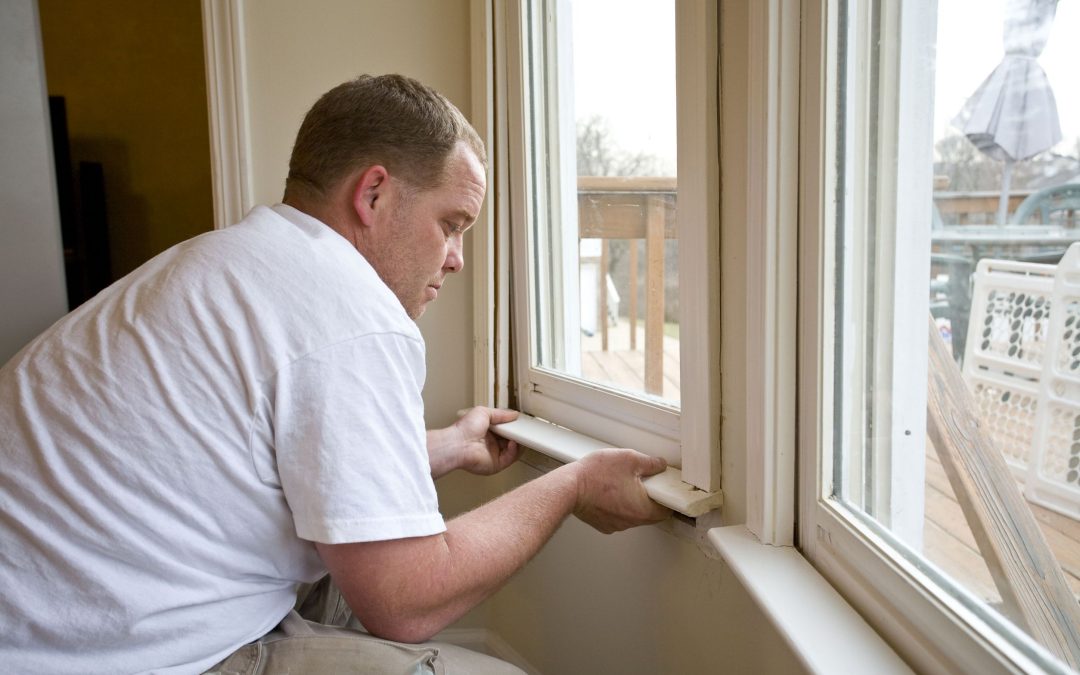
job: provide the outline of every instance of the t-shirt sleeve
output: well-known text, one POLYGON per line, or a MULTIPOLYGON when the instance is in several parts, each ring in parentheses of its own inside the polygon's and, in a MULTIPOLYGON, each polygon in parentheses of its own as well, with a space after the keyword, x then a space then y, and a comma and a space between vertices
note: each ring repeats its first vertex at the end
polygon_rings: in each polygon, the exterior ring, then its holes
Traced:
POLYGON ((424 360, 422 344, 414 338, 393 332, 360 337, 317 351, 294 362, 278 373, 271 400, 274 445, 281 485, 293 515, 298 537, 321 543, 346 543, 431 535, 445 531, 430 470, 423 419, 422 389, 424 360))

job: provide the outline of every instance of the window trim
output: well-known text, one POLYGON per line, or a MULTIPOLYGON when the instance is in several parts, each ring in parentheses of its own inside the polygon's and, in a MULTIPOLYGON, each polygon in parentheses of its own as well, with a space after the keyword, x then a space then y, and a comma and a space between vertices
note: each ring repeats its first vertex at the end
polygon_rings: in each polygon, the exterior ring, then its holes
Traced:
MULTIPOLYGON (((689 129, 699 142, 681 141, 678 154, 679 174, 688 177, 679 183, 680 206, 676 213, 676 226, 686 246, 680 245, 680 305, 698 307, 696 312, 683 312, 693 327, 681 348, 682 411, 676 412, 670 406, 648 402, 595 385, 576 382, 530 365, 531 344, 529 304, 521 300, 526 291, 518 286, 514 312, 513 346, 518 364, 515 370, 519 406, 524 411, 616 445, 631 447, 664 457, 673 465, 684 468, 683 480, 709 492, 720 492, 719 419, 719 366, 719 173, 717 115, 718 18, 715 3, 676 0, 678 96, 693 105, 680 104, 677 114, 679 127, 689 129), (703 53, 717 54, 717 58, 700 58, 703 53), (702 145, 700 137, 715 141, 702 145), (687 223, 709 224, 695 228, 687 223)), ((509 162, 508 189, 511 205, 508 222, 520 227, 526 222, 527 160, 523 152, 525 122, 522 77, 506 77, 506 96, 499 99, 499 110, 508 121, 505 159, 509 162)), ((506 31, 495 31, 509 73, 525 73, 518 37, 523 34, 525 18, 519 0, 495 0, 496 15, 501 15, 506 31)), ((524 237, 511 237, 516 263, 508 264, 507 271, 526 260, 524 237)))
POLYGON ((765 544, 789 546, 794 544, 795 512, 796 309, 799 104, 799 27, 798 0, 764 0, 745 7, 746 16, 735 15, 734 3, 724 2, 724 16, 731 18, 725 29, 725 60, 732 68, 745 67, 745 102, 732 95, 725 104, 724 124, 731 132, 724 140, 740 138, 739 146, 729 142, 724 146, 725 204, 725 246, 745 251, 746 266, 743 280, 727 280, 726 298, 741 292, 746 306, 744 325, 724 325, 725 343, 745 344, 745 424, 747 499, 746 525, 765 544), (727 339, 733 333, 739 333, 737 340, 727 339))
POLYGON ((244 36, 244 10, 242 0, 202 0, 201 8, 211 147, 211 169, 214 216, 214 229, 222 229, 241 220, 254 205, 249 132, 244 36))
MULTIPOLYGON (((802 76, 800 146, 800 200, 799 387, 798 427, 800 488, 798 539, 801 552, 896 649, 915 668, 923 672, 1067 672, 1051 654, 1028 637, 1027 654, 998 634, 1007 629, 1006 623, 970 610, 969 603, 978 602, 962 590, 952 595, 933 580, 933 570, 891 553, 899 543, 894 537, 857 518, 826 495, 831 494, 833 428, 821 416, 832 408, 834 319, 832 293, 835 281, 830 223, 835 221, 832 186, 828 168, 835 151, 827 145, 835 85, 828 55, 838 39, 838 0, 822 3, 802 2, 802 76)), ((901 33, 917 30, 909 13, 900 8, 901 33)))
MULTIPOLYGON (((888 543, 864 524, 852 521, 820 496, 825 447, 831 447, 831 433, 821 414, 831 408, 832 376, 825 357, 831 353, 832 306, 827 303, 831 260, 823 227, 833 205, 825 182, 824 111, 831 106, 825 49, 836 37, 836 0, 768 0, 758 3, 718 0, 722 39, 721 71, 733 94, 721 104, 724 188, 721 240, 724 281, 721 300, 728 309, 723 327, 725 383, 723 440, 731 450, 724 458, 728 496, 724 522, 745 522, 761 543, 789 546, 797 536, 798 551, 897 652, 920 672, 1034 671, 1043 666, 1000 639, 987 639, 993 628, 955 599, 934 588, 923 571, 886 553, 888 543), (756 289, 762 289, 764 313, 750 308, 756 289), (777 367, 797 360, 797 369, 777 367), (799 166, 793 185, 790 166, 799 166), (763 325, 767 339, 756 339, 763 325), (741 224, 758 223, 756 231, 741 224)), ((495 44, 494 53, 474 54, 474 87, 490 94, 488 143, 495 136, 507 138, 506 103, 515 85, 505 76, 515 57, 504 47, 507 0, 472 0, 474 22, 482 16, 485 38, 473 44, 495 44)), ((490 229, 473 246, 493 251, 496 272, 474 281, 475 307, 508 306, 506 237, 498 238, 494 222, 510 223, 506 145, 493 147, 490 229)), ((478 347, 477 400, 506 405, 509 341, 508 318, 478 311, 475 324, 485 343, 478 347)), ((474 122, 484 104, 474 92, 474 122)))

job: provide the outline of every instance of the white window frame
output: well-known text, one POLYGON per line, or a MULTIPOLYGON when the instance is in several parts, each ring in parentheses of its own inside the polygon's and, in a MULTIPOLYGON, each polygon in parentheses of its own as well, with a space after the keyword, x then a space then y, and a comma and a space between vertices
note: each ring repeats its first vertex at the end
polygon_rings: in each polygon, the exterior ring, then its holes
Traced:
MULTIPOLYGON (((836 149, 830 132, 835 123, 836 64, 832 62, 838 38, 840 0, 802 3, 800 163, 799 254, 799 459, 800 489, 798 546, 806 557, 914 668, 922 672, 1057 672, 1059 663, 1046 650, 1028 638, 1024 651, 1000 636, 1011 629, 1003 621, 973 609, 977 601, 961 589, 946 592, 933 567, 895 554, 903 547, 904 531, 898 536, 859 517, 832 498, 833 419, 835 362, 834 323, 836 183, 835 168, 836 149)), ((913 15, 913 6, 886 0, 882 21, 895 22, 891 35, 900 35, 911 44, 929 40, 926 22, 913 15)), ((904 101, 927 85, 924 72, 900 59, 894 85, 904 101)), ((893 175, 898 191, 919 191, 917 176, 893 175)), ((900 131, 920 121, 899 110, 894 122, 900 131)), ((905 152, 923 152, 918 143, 907 143, 905 152)), ((912 386, 892 381, 892 387, 912 386)))
MULTIPOLYGON (((723 119, 724 223, 720 233, 725 273, 721 299, 727 309, 722 328, 726 371, 723 440, 732 450, 724 458, 731 504, 720 517, 727 523, 744 522, 764 550, 797 550, 911 666, 922 672, 1033 672, 1054 662, 1036 645, 1036 661, 996 636, 997 629, 955 596, 941 591, 926 569, 894 555, 891 537, 854 518, 830 499, 832 424, 822 416, 833 407, 833 259, 831 232, 835 191, 828 170, 836 150, 826 145, 835 81, 828 50, 837 38, 837 0, 719 0, 715 2, 691 2, 698 26, 716 25, 715 14, 722 14, 724 76, 733 81, 721 107, 712 99, 702 119, 723 119)), ((476 238, 476 250, 503 270, 476 287, 477 307, 495 308, 476 317, 477 334, 494 334, 493 344, 478 341, 476 385, 480 400, 505 405, 510 336, 506 284, 495 282, 509 268, 506 238, 476 238)), ((507 137, 506 90, 492 84, 508 82, 504 31, 493 29, 495 52, 474 56, 477 106, 497 102, 483 117, 494 122, 486 138, 507 137)), ((508 193, 506 144, 494 148, 496 178, 487 222, 513 222, 508 193)), ((508 0, 473 0, 474 16, 483 16, 485 27, 505 25, 508 0)), ((797 646, 800 633, 811 629, 787 629, 783 619, 793 615, 785 599, 775 598, 777 622, 797 646)), ((757 571, 763 566, 752 546, 741 552, 716 544, 724 558, 754 558, 747 568, 757 571)), ((760 581, 744 581, 752 594, 777 586, 766 573, 760 581)), ((719 415, 719 397, 712 388, 700 409, 719 415)), ((709 533, 712 541, 731 539, 736 528, 716 528, 709 533)), ((715 195, 717 175, 705 173, 702 184, 715 195)), ((911 31, 910 18, 898 14, 901 31, 911 31)), ((700 371, 720 372, 714 357, 700 371)), ((715 426, 708 426, 709 448, 715 449, 715 426)), ((717 309, 712 278, 706 294, 717 309)), ((715 337, 709 337, 707 350, 718 355, 715 337)), ((717 325, 717 311, 706 320, 710 329, 717 325)), ((682 451, 684 467, 696 453, 682 451)), ((700 248, 714 250, 714 238, 700 248)), ((706 121, 707 134, 717 133, 706 121)))
MULTIPOLYGON (((697 0, 676 0, 678 125, 682 131, 678 149, 679 203, 676 216, 680 250, 681 363, 682 402, 680 410, 532 367, 531 302, 526 302, 527 285, 515 285, 513 342, 518 403, 523 411, 615 446, 631 447, 663 457, 674 467, 681 469, 681 479, 705 492, 718 493, 720 486, 719 430, 719 332, 719 174, 717 112, 718 21, 716 4, 697 0)), ((513 269, 521 270, 529 258, 522 232, 530 215, 527 196, 529 171, 524 154, 526 93, 522 85, 524 63, 519 39, 525 28, 521 0, 495 0, 491 14, 496 28, 496 70, 508 87, 497 95, 496 118, 506 120, 505 148, 496 148, 496 157, 508 163, 507 189, 496 188, 496 196, 504 201, 498 207, 513 226, 513 269)), ((576 303, 560 303, 571 307, 567 316, 576 316, 576 303)))
POLYGON ((932 182, 932 116, 923 112, 933 109, 934 74, 928 54, 933 52, 935 16, 924 9, 918 22, 909 21, 906 31, 900 33, 898 6, 887 3, 877 18, 867 12, 849 27, 852 54, 844 62, 850 83, 844 115, 847 129, 876 129, 876 142, 859 132, 844 149, 844 165, 858 176, 874 176, 873 182, 844 192, 844 210, 855 223, 847 229, 843 275, 849 279, 874 279, 874 284, 851 284, 848 306, 853 320, 843 322, 845 344, 861 342, 863 357, 843 364, 845 399, 844 419, 860 420, 848 426, 846 433, 860 435, 848 442, 862 452, 850 452, 841 470, 847 498, 915 549, 921 548, 924 517, 926 388, 927 355, 925 322, 912 321, 912 317, 929 317, 929 297, 924 284, 929 275, 931 199, 898 199, 898 195, 930 195, 932 182), (899 237, 892 223, 903 224, 904 234, 899 237), (878 41, 872 31, 895 39, 878 41), (873 429, 873 439, 861 438, 867 429, 873 429), (868 395, 868 381, 873 383, 873 396, 868 395))

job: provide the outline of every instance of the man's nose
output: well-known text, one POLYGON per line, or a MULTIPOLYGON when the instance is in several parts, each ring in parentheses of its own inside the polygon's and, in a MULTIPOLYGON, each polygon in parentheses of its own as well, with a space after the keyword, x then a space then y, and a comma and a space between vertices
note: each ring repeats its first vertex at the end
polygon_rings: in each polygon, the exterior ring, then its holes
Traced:
POLYGON ((464 264, 463 241, 462 237, 451 237, 448 247, 446 259, 444 263, 444 269, 452 273, 460 272, 463 268, 464 264))

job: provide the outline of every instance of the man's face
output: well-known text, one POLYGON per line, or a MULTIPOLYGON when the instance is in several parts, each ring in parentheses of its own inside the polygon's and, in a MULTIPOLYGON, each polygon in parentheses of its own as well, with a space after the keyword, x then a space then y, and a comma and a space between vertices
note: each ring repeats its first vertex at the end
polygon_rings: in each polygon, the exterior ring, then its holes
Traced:
POLYGON ((398 181, 394 196, 394 208, 388 216, 390 225, 380 238, 379 254, 370 260, 382 279, 396 295, 410 317, 415 320, 423 314, 428 303, 436 299, 447 275, 463 269, 463 234, 477 218, 486 190, 486 178, 482 166, 470 149, 460 143, 451 154, 447 167, 447 180, 440 186, 430 190, 405 192, 398 181))

